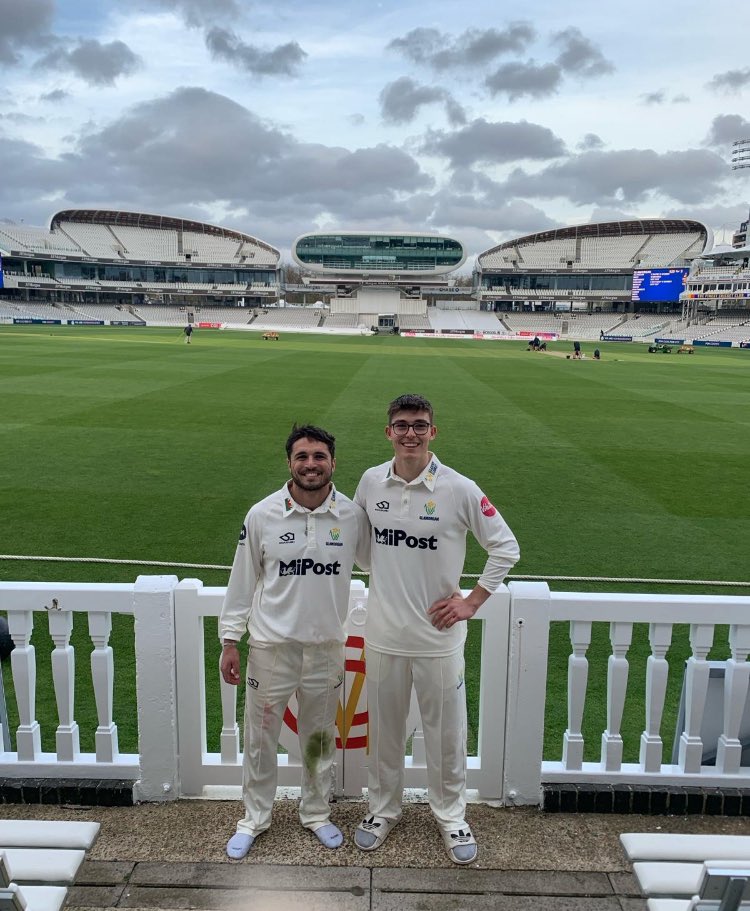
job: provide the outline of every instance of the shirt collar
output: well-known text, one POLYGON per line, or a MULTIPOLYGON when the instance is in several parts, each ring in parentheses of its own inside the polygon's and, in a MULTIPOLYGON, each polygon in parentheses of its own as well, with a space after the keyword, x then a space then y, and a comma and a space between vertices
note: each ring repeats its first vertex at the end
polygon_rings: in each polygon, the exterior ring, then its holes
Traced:
POLYGON ((434 491, 438 472, 441 464, 438 458, 432 453, 430 453, 430 460, 424 470, 412 481, 406 482, 395 473, 395 457, 391 462, 386 465, 386 469, 385 480, 393 480, 398 481, 408 486, 415 486, 421 483, 425 485, 431 493, 434 491))
POLYGON ((285 518, 295 512, 308 513, 320 513, 329 512, 334 516, 339 517, 339 506, 337 492, 335 486, 332 482, 330 493, 324 502, 314 510, 309 510, 294 500, 289 491, 288 483, 283 486, 280 492, 283 498, 283 515, 285 518))

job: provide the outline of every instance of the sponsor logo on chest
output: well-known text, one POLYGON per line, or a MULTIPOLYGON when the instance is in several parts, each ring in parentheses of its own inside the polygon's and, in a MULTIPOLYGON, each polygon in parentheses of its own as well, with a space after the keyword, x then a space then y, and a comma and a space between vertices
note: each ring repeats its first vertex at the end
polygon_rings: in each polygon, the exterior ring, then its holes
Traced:
POLYGON ((340 574, 340 563, 337 561, 330 563, 317 562, 310 558, 299 558, 286 562, 280 561, 279 566, 279 576, 304 576, 310 574, 320 576, 325 575, 327 576, 340 574))
POLYGON ((401 529, 391 529, 389 528, 379 529, 373 525, 375 536, 375 543, 381 545, 397 547, 402 544, 408 548, 426 550, 437 550, 437 537, 433 535, 428 537, 421 537, 410 535, 405 531, 401 529))

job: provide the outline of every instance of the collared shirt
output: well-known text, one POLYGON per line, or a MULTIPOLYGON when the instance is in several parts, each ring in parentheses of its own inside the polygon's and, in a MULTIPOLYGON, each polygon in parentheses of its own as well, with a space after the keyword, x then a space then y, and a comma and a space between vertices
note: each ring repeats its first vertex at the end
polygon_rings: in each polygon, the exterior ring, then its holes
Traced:
POLYGON ((248 630, 253 643, 275 644, 291 641, 304 644, 344 641, 353 563, 358 551, 365 569, 369 564, 369 527, 363 511, 333 487, 322 505, 311 511, 295 502, 286 484, 281 489, 253 506, 246 516, 237 547, 219 624, 219 638, 239 641, 248 630))
POLYGON ((434 602, 459 590, 466 552, 466 535, 469 530, 489 555, 478 583, 489 592, 495 592, 519 557, 518 542, 498 511, 474 482, 442 463, 432 454, 422 474, 408 483, 396 475, 394 460, 365 471, 353 499, 366 511, 372 527, 371 548, 371 571, 366 630, 367 645, 384 652, 399 655, 441 656, 449 654, 461 647, 466 635, 467 623, 459 623, 449 629, 436 630, 426 612, 434 602))

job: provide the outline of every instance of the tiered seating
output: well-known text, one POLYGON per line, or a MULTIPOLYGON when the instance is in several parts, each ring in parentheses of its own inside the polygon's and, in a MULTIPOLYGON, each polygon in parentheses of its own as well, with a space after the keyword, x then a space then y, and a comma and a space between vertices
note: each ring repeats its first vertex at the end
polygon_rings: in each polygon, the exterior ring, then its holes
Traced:
POLYGON ((694 327, 693 336, 694 339, 706 339, 710 338, 719 341, 728 341, 737 342, 746 341, 750 336, 750 323, 746 322, 738 325, 730 325, 724 324, 718 327, 715 323, 711 324, 712 328, 694 327))
POLYGON ((646 314, 642 315, 634 315, 624 322, 617 326, 617 334, 624 335, 628 335, 634 338, 642 338, 654 335, 655 333, 660 334, 662 328, 666 328, 671 323, 672 319, 669 315, 661 314, 646 314))
POLYGON ((464 330, 472 328, 466 321, 468 313, 461 310, 446 310, 435 308, 430 308, 428 314, 430 322, 433 328, 437 330, 464 330))
POLYGON ((261 311, 252 326, 258 329, 279 329, 310 328, 319 326, 322 311, 311 308, 300 308, 288 307, 282 308, 270 309, 266 311, 261 311))
POLYGON ((324 328, 356 328, 359 324, 359 316, 355 313, 338 313, 336 314, 329 314, 325 319, 324 328))
POLYGON ((69 308, 76 312, 78 318, 102 320, 108 322, 112 320, 119 321, 135 319, 129 311, 119 309, 113 305, 78 304, 69 308))
POLYGON ((178 257, 177 231, 152 228, 136 227, 125 225, 118 225, 111 228, 114 235, 121 243, 129 258, 162 261, 176 261, 178 257))
POLYGON ((620 330, 620 324, 623 318, 619 315, 614 313, 586 314, 588 313, 575 313, 571 314, 560 313, 560 323, 564 320, 568 320, 568 335, 583 340, 599 340, 601 332, 619 334, 620 330))
POLYGON ((206 234, 188 231, 182 231, 182 244, 183 256, 190 254, 191 258, 199 262, 226 264, 238 261, 238 255, 243 243, 235 238, 225 237, 213 234, 206 234))
POLYGON ((644 243, 643 235, 625 235, 627 236, 597 237, 593 236, 580 238, 579 262, 575 264, 581 268, 632 268, 635 255, 644 243))
POLYGON ((0 246, 10 246, 10 248, 32 251, 56 253, 69 253, 81 255, 81 249, 66 237, 57 234, 53 234, 42 228, 25 227, 3 224, 0 228, 0 246))
POLYGON ((89 224, 81 222, 61 222, 59 228, 72 242, 76 244, 89 256, 117 260, 119 256, 118 252, 119 244, 106 225, 94 224, 89 224))
POLYGON ((433 328, 427 315, 413 314, 406 314, 398 317, 398 322, 400 329, 408 331, 410 330, 417 331, 433 328))
POLYGON ((561 321, 549 313, 538 312, 540 313, 511 313, 503 314, 503 321, 515 332, 523 331, 538 332, 548 332, 561 333, 561 321))
POLYGON ((567 262, 576 260, 576 244, 574 238, 552 240, 526 245, 519 245, 520 260, 525 268, 539 267, 544 268, 564 268, 567 262))
POLYGON ((696 254, 702 251, 702 242, 694 233, 688 232, 669 234, 652 234, 638 255, 639 263, 638 268, 655 268, 667 266, 676 260, 684 259, 688 255, 696 254))

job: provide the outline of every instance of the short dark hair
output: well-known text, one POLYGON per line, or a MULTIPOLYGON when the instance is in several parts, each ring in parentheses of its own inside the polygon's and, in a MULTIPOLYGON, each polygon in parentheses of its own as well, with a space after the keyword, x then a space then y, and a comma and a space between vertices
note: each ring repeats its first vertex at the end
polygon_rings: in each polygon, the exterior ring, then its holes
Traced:
POLYGON ((312 439, 325 444, 329 450, 332 459, 335 457, 335 437, 323 429, 314 425, 298 425, 295 423, 289 436, 286 441, 286 451, 288 459, 291 458, 292 446, 300 439, 307 438, 312 439))
POLYGON ((399 396, 390 403, 388 409, 388 419, 389 423, 395 414, 400 411, 427 411, 432 422, 433 418, 433 409, 431 404, 426 398, 421 395, 412 393, 399 396))

